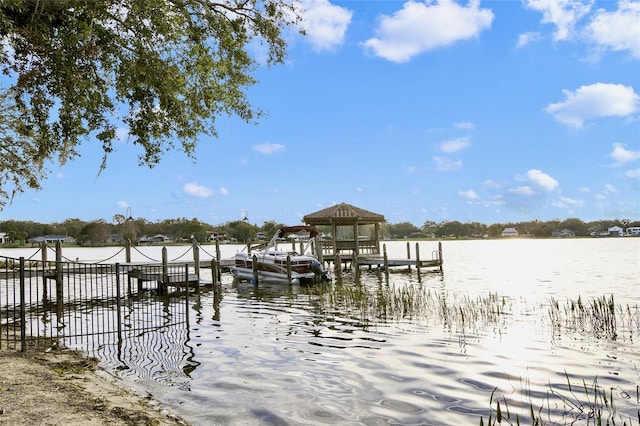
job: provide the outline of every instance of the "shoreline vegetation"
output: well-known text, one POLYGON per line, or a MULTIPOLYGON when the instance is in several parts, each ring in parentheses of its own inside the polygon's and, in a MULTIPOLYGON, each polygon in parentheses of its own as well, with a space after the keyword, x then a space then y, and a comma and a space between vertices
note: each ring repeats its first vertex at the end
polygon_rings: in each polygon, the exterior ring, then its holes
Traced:
MULTIPOLYGON (((77 219, 68 219, 60 223, 45 224, 29 221, 18 221, 14 220, 0 221, 0 247, 20 247, 30 244, 35 244, 45 237, 61 239, 67 244, 86 246, 116 245, 129 241, 140 245, 177 244, 197 241, 203 243, 211 242, 246 243, 261 240, 261 236, 268 238, 286 224, 267 221, 259 225, 240 220, 213 225, 202 222, 196 218, 188 219, 184 218, 150 222, 143 218, 126 218, 122 215, 115 215, 110 223, 103 219, 88 222, 77 219)), ((513 238, 568 238, 583 237, 640 236, 640 220, 618 219, 585 222, 577 218, 561 220, 557 219, 546 221, 534 220, 523 222, 508 222, 489 225, 477 222, 444 221, 440 222, 427 221, 420 227, 408 222, 380 224, 379 234, 381 240, 434 240, 513 238)), ((363 225, 358 231, 362 237, 372 237, 373 229, 363 225)), ((319 234, 329 238, 331 230, 329 226, 317 226, 319 234)))

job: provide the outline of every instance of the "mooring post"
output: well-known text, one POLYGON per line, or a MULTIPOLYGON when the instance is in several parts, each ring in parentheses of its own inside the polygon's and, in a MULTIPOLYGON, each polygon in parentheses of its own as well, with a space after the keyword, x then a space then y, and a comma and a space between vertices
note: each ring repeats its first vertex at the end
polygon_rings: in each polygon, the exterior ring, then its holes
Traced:
POLYGON ((438 247, 439 269, 442 274, 443 270, 443 265, 442 248, 442 244, 443 243, 439 242, 438 247))
POLYGON ((47 245, 46 241, 43 241, 41 244, 41 260, 46 263, 47 261, 47 245))
POLYGON ((216 237, 215 242, 216 258, 218 262, 219 265, 221 260, 220 244, 218 238, 217 239, 216 237))
POLYGON ((322 243, 320 240, 316 240, 314 246, 316 255, 320 263, 324 266, 323 250, 322 243))
MULTIPOLYGON (((127 239, 125 243, 125 262, 128 264, 132 263, 131 262, 131 240, 127 238, 127 239)), ((127 273, 127 294, 131 297, 132 291, 132 279, 131 274, 127 273)), ((128 273, 130 270, 130 264, 127 268, 128 273)))
POLYGON ((258 265, 257 256, 255 255, 253 255, 252 260, 252 269, 254 281, 254 284, 257 285, 258 283, 258 265))
MULTIPOLYGON (((200 295, 200 262, 199 247, 196 240, 194 238, 193 245, 193 255, 195 267, 196 283, 196 293, 200 295)), ((186 284, 188 287, 188 274, 186 284)))
POLYGON ((168 271, 168 259, 167 248, 163 246, 162 251, 162 275, 158 290, 159 290, 159 294, 164 294, 167 289, 169 280, 168 271))
POLYGON ((408 242, 406 243, 407 251, 407 259, 411 259, 410 246, 410 242, 408 242))
POLYGON ((286 265, 287 279, 289 284, 292 284, 292 274, 291 259, 290 255, 287 255, 286 261, 286 265))
POLYGON ((420 259, 419 244, 420 243, 416 242, 416 249, 415 247, 416 253, 416 267, 419 274, 420 271, 420 259))
POLYGON ((360 276, 360 266, 359 261, 358 250, 357 250, 353 252, 352 261, 353 264, 355 268, 355 271, 356 281, 359 282, 360 276))
POLYGON ((385 277, 387 284, 389 280, 389 272, 388 257, 386 248, 386 244, 383 244, 383 249, 384 269, 385 277))
POLYGON ((217 267, 218 261, 215 259, 211 259, 211 264, 212 284, 215 286, 213 287, 217 286, 218 282, 218 265, 217 267))

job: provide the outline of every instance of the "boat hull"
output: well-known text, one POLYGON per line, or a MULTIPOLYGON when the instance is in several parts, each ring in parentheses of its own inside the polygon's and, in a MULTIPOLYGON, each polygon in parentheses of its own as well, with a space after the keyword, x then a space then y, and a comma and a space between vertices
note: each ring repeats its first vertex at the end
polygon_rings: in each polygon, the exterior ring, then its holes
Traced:
POLYGON ((309 284, 328 280, 328 278, 317 260, 310 256, 298 255, 292 256, 285 254, 260 253, 248 256, 245 252, 236 254, 234 265, 230 269, 235 278, 242 281, 253 281, 257 278, 258 281, 300 284, 309 284))

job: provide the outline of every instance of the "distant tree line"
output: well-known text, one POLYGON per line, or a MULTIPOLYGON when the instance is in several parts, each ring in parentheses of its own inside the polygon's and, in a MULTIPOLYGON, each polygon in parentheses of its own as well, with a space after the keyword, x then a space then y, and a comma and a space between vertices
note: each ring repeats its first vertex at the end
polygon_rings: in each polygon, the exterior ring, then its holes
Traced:
MULTIPOLYGON (((127 218, 123 215, 117 213, 109 223, 103 219, 88 222, 77 219, 69 219, 59 223, 46 224, 30 221, 19 221, 11 220, 0 222, 0 233, 6 233, 11 244, 18 245, 24 244, 31 238, 47 235, 61 235, 73 237, 80 244, 103 244, 109 242, 122 242, 129 240, 136 244, 143 237, 152 237, 156 235, 170 236, 173 241, 179 242, 190 241, 207 242, 215 238, 237 242, 253 241, 258 231, 269 237, 275 234, 276 230, 286 225, 272 221, 265 222, 260 226, 239 220, 217 225, 207 224, 195 218, 166 219, 161 221, 151 222, 143 218, 127 218)), ((504 229, 509 227, 517 229, 519 235, 540 238, 550 237, 564 229, 569 229, 578 237, 605 233, 611 226, 619 226, 625 228, 631 226, 640 226, 640 221, 633 222, 615 219, 584 222, 577 218, 561 220, 496 223, 489 225, 477 222, 444 221, 440 222, 426 221, 420 228, 409 222, 381 224, 381 238, 432 238, 443 239, 488 238, 499 237, 504 229)), ((331 232, 328 228, 320 227, 320 232, 331 232)))

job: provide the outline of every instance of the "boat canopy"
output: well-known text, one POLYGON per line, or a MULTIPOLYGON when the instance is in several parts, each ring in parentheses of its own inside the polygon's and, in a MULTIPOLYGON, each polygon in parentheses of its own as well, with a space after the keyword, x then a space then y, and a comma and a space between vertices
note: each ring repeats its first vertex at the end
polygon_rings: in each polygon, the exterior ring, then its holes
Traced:
POLYGON ((315 227, 306 225, 300 225, 296 226, 291 226, 280 228, 276 234, 276 235, 281 237, 287 234, 294 233, 298 233, 303 231, 308 232, 311 238, 316 237, 319 233, 315 227))

